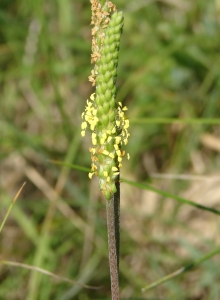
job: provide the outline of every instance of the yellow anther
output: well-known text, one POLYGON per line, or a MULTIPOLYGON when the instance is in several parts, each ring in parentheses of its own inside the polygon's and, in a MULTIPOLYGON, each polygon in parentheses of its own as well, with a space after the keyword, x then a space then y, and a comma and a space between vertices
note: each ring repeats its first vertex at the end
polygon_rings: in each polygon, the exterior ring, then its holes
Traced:
POLYGON ((102 152, 103 154, 108 156, 109 154, 110 153, 106 150, 105 150, 102 152))
POLYGON ((90 109, 91 109, 92 105, 92 103, 91 102, 87 100, 87 108, 90 109))
POLYGON ((95 145, 97 144, 97 140, 96 135, 95 133, 92 133, 92 144, 95 145))
POLYGON ((113 159, 115 158, 113 157, 115 157, 113 153, 109 153, 109 157, 113 159))
POLYGON ((94 108, 92 111, 93 116, 95 116, 97 113, 97 109, 94 108))
POLYGON ((127 154, 127 158, 129 161, 130 157, 130 154, 128 152, 127 154))
POLYGON ((122 108, 123 111, 127 111, 128 109, 126 106, 122 108))
POLYGON ((92 172, 88 174, 88 176, 91 180, 92 178, 92 177, 94 174, 94 172, 92 172))
POLYGON ((94 131, 96 124, 97 123, 93 122, 90 124, 90 128, 93 132, 94 131))
POLYGON ((85 130, 81 131, 81 136, 84 137, 85 135, 85 130))
POLYGON ((90 98, 93 102, 95 99, 95 93, 94 93, 92 94, 91 94, 90 98))
POLYGON ((129 126, 129 120, 125 120, 124 128, 127 129, 129 126))
POLYGON ((94 156, 96 152, 96 149, 91 147, 90 146, 89 150, 94 156))
POLYGON ((123 120, 121 121, 124 121, 124 112, 120 111, 119 113, 119 117, 123 120))
POLYGON ((112 167, 112 171, 118 171, 118 168, 114 166, 112 167))
POLYGON ((114 134, 116 132, 116 128, 115 127, 111 130, 111 134, 114 134))
POLYGON ((122 137, 119 136, 115 137, 115 140, 116 144, 120 144, 121 140, 121 138, 122 137))
POLYGON ((124 140, 124 144, 127 145, 128 141, 128 139, 126 137, 124 140))
POLYGON ((118 157, 122 156, 121 155, 121 151, 119 150, 116 151, 118 157))
POLYGON ((118 144, 114 144, 114 146, 115 150, 119 150, 119 148, 118 144))
POLYGON ((105 133, 103 133, 102 136, 103 139, 106 139, 107 138, 107 134, 105 133))
POLYGON ((96 171, 97 170, 97 166, 93 163, 92 164, 92 169, 91 167, 92 171, 96 171))
POLYGON ((82 122, 81 127, 82 129, 86 129, 87 127, 87 122, 82 122))

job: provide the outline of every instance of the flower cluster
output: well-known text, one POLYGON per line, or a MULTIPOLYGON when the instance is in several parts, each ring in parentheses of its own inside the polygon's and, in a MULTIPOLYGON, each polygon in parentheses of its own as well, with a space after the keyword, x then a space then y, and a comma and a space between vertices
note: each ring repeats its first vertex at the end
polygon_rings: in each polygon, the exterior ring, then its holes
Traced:
MULTIPOLYGON (((127 144, 129 136, 128 130, 129 126, 129 121, 125 116, 126 107, 122 107, 122 103, 116 103, 116 89, 115 85, 117 74, 118 57, 120 40, 123 26, 123 16, 121 12, 116 12, 116 7, 109 1, 105 1, 103 7, 98 0, 91 0, 92 6, 92 23, 93 27, 92 32, 93 37, 92 44, 92 50, 91 61, 95 64, 89 79, 96 88, 95 93, 90 96, 90 100, 87 100, 85 111, 82 115, 83 121, 81 127, 83 137, 88 126, 92 132, 92 146, 90 149, 92 162, 91 171, 89 174, 90 179, 95 174, 100 178, 100 188, 106 199, 110 199, 112 195, 116 192, 116 187, 115 183, 119 178, 119 170, 122 165, 122 159, 126 152, 122 150, 122 146, 127 144)), ((127 157, 129 160, 129 153, 127 157)))
MULTIPOLYGON (((85 110, 82 114, 83 121, 81 125, 81 134, 84 138, 87 127, 92 131, 92 147, 90 147, 91 157, 92 161, 91 172, 88 174, 90 179, 95 173, 100 179, 100 187, 107 200, 110 198, 112 194, 116 192, 115 181, 119 174, 119 170, 122 166, 122 157, 125 156, 125 151, 121 150, 123 143, 125 146, 128 142, 128 139, 130 135, 128 131, 129 125, 129 120, 125 118, 125 113, 123 113, 127 110, 127 106, 123 107, 120 101, 118 105, 115 116, 114 125, 111 129, 105 128, 100 131, 97 129, 100 125, 100 119, 97 114, 98 111, 96 106, 95 99, 95 94, 92 94, 87 102, 85 110)), ((127 158, 130 158, 127 152, 127 158)))

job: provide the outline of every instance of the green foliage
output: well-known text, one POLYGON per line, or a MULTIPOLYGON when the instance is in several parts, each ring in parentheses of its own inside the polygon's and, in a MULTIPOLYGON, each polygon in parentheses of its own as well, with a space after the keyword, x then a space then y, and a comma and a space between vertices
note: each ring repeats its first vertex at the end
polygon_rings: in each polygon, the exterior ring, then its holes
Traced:
MULTIPOLYGON (((116 3, 118 11, 123 10, 125 20, 120 50, 117 85, 117 100, 129 107, 128 114, 131 121, 131 137, 126 149, 132 158, 122 166, 122 176, 127 180, 146 183, 156 187, 153 193, 122 183, 120 287, 122 299, 194 299, 217 300, 220 293, 219 283, 218 258, 214 257, 185 274, 142 294, 142 288, 194 261, 199 260, 219 246, 219 216, 174 201, 172 195, 219 210, 219 179, 215 176, 219 171, 219 130, 220 92, 219 61, 220 9, 217 1, 165 1, 119 0, 116 3), (167 191, 159 194, 156 190, 167 191)), ((52 0, 44 1, 18 1, 2 0, 0 12, 0 83, 1 88, 0 111, 0 224, 4 218, 12 200, 24 181, 27 182, 2 230, 0 237, 1 259, 29 264, 89 285, 103 287, 95 291, 50 278, 37 272, 0 264, 0 299, 44 299, 110 299, 110 290, 106 233, 105 204, 98 191, 96 179, 90 182, 86 173, 66 166, 71 164, 90 168, 89 140, 82 141, 80 134, 81 114, 89 97, 94 91, 87 79, 92 69, 90 62, 91 44, 90 22, 91 14, 89 1, 52 0), (49 160, 62 161, 63 165, 54 164, 49 160)))

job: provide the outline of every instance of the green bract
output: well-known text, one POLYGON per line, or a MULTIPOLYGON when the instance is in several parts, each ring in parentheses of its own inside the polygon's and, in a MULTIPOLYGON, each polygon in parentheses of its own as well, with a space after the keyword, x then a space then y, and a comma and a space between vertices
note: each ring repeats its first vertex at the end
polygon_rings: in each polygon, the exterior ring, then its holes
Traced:
POLYGON ((92 162, 91 171, 89 174, 90 179, 95 173, 100 179, 100 188, 106 199, 110 199, 112 195, 116 192, 116 187, 115 183, 119 176, 119 170, 122 165, 122 157, 126 154, 122 149, 122 145, 127 144, 129 136, 128 130, 129 122, 124 116, 124 112, 127 108, 122 108, 122 103, 116 103, 116 89, 115 85, 117 73, 118 57, 120 38, 123 26, 123 17, 122 12, 111 12, 115 9, 109 1, 105 2, 104 9, 98 4, 98 1, 92 1, 93 13, 92 24, 94 24, 93 33, 93 45, 92 62, 96 62, 89 80, 96 84, 96 92, 90 96, 90 100, 87 100, 87 104, 85 111, 82 115, 83 121, 81 126, 82 130, 81 134, 84 136, 87 126, 92 130, 92 141, 93 147, 90 148, 92 162), (106 7, 110 7, 107 12, 106 7))

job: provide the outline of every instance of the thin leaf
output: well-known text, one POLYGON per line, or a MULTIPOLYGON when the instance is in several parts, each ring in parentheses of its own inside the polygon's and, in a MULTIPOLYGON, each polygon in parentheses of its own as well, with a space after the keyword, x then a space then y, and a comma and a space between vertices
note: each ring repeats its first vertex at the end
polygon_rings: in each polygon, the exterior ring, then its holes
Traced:
MULTIPOLYGON (((211 212, 215 214, 220 215, 220 211, 216 209, 199 204, 187 199, 180 197, 168 192, 164 191, 161 190, 146 184, 140 183, 139 183, 125 179, 126 178, 121 178, 122 183, 123 182, 139 188, 149 190, 158 194, 162 195, 162 196, 171 198, 181 203, 190 205, 199 209, 205 210, 211 212)), ((60 161, 55 161, 51 160, 49 161, 56 164, 65 165, 68 167, 86 172, 88 172, 91 170, 90 169, 76 165, 70 164, 66 164, 60 161)))
POLYGON ((210 258, 219 253, 220 253, 220 247, 217 248, 209 252, 205 255, 183 267, 174 272, 163 277, 147 286, 143 288, 142 287, 142 292, 152 289, 159 285, 172 279, 180 275, 185 272, 186 272, 199 265, 210 258))
POLYGON ((8 265, 10 266, 19 267, 27 269, 34 271, 36 271, 43 274, 50 276, 56 279, 64 281, 72 284, 76 284, 84 288, 91 289, 99 289, 102 287, 96 287, 83 284, 74 280, 72 280, 68 278, 61 276, 55 274, 51 272, 44 269, 38 267, 25 264, 16 262, 1 260, 0 259, 0 264, 8 265))
POLYGON ((130 121, 133 124, 174 124, 197 124, 220 124, 220 119, 212 118, 195 118, 189 119, 163 118, 131 118, 130 121))
POLYGON ((0 234, 8 217, 13 206, 21 192, 23 188, 26 183, 27 182, 24 182, 19 190, 15 196, 10 206, 9 207, 9 208, 1 224, 0 229, 0 234))
POLYGON ((134 182, 126 179, 121 178, 122 181, 129 184, 139 188, 149 190, 156 193, 161 195, 167 197, 171 198, 181 203, 190 205, 203 210, 209 211, 215 214, 220 215, 220 211, 213 208, 208 207, 194 202, 189 200, 175 195, 168 192, 166 192, 151 186, 146 184, 134 182))

